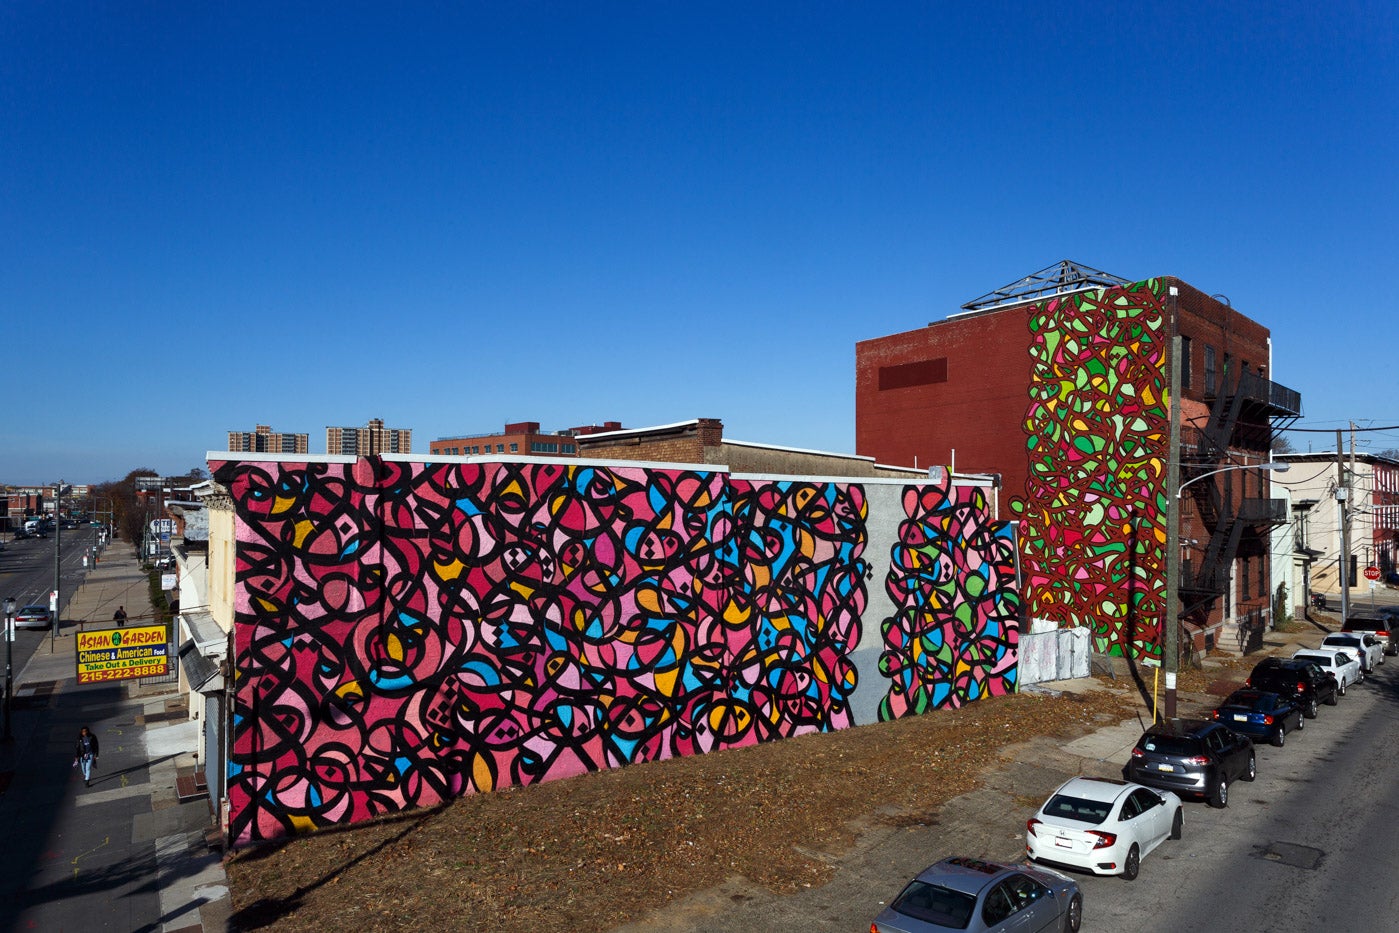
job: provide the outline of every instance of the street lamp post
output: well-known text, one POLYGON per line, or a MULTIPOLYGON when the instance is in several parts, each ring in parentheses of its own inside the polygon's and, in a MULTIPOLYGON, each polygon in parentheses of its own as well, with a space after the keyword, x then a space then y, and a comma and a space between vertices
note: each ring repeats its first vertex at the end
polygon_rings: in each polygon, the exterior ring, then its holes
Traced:
POLYGON ((71 487, 65 485, 60 479, 55 488, 54 528, 55 534, 53 603, 50 631, 50 645, 51 653, 55 651, 55 640, 61 617, 60 605, 61 599, 61 504, 64 494, 71 491, 71 487))
POLYGON ((13 596, 5 598, 3 605, 5 621, 6 655, 3 734, 0 739, 7 743, 12 741, 11 720, 12 696, 12 650, 14 634, 13 620, 16 601, 13 596))
POLYGON ((1180 501, 1185 489, 1196 482, 1222 473, 1244 469, 1259 469, 1285 473, 1291 465, 1284 461, 1270 461, 1262 464, 1236 464, 1205 472, 1177 485, 1174 481, 1177 475, 1173 469, 1170 484, 1174 489, 1168 488, 1167 571, 1164 626, 1163 667, 1165 674, 1164 716, 1169 720, 1177 715, 1177 699, 1176 684, 1179 661, 1178 629, 1179 625, 1180 545, 1179 531, 1180 517, 1180 501))

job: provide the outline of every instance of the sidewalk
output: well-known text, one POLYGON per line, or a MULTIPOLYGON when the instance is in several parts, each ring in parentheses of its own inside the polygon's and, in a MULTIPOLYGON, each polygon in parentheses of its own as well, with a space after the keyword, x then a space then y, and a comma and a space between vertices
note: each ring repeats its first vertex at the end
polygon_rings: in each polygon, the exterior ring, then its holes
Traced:
POLYGON ((4 851, 0 929, 120 929, 189 933, 227 929, 230 906, 221 855, 206 842, 206 831, 214 824, 206 795, 181 800, 175 788, 179 772, 194 769, 201 724, 188 718, 184 700, 173 681, 151 685, 135 681, 79 686, 76 681, 76 635, 79 631, 110 628, 116 607, 124 605, 131 625, 151 618, 147 576, 130 545, 122 542, 111 545, 64 606, 57 636, 40 645, 16 678, 12 717, 13 742, 0 745, 0 832, 8 842, 4 851), (88 788, 71 764, 75 737, 84 724, 99 737, 102 751, 88 788))

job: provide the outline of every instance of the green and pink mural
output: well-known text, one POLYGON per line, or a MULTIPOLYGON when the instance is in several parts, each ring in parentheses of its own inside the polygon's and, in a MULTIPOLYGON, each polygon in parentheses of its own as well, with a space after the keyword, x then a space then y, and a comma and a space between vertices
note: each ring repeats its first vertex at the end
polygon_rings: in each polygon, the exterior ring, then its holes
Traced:
POLYGON ((1159 656, 1159 628, 1163 605, 1167 502, 1165 484, 1169 445, 1168 358, 1170 336, 1164 302, 1165 285, 1157 279, 1118 288, 1085 291, 1037 303, 1029 312, 1031 380, 1024 424, 1030 473, 1025 497, 1011 500, 1011 511, 1021 519, 1025 596, 1029 616, 1054 620, 1062 627, 1087 626, 1097 652, 1140 657, 1159 656))
POLYGON ((487 791, 666 758, 704 753, 956 706, 1016 688, 1015 544, 1005 524, 991 521, 980 491, 938 483, 870 487, 859 483, 730 477, 726 472, 543 461, 495 462, 365 458, 352 462, 228 461, 210 465, 232 498, 236 526, 234 710, 228 777, 231 837, 241 845, 487 791))

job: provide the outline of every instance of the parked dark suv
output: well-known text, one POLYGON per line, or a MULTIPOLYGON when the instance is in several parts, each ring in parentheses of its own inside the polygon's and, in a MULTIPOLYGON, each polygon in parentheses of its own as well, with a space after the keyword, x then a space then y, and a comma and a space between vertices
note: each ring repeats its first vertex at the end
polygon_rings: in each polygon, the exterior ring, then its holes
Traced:
POLYGON ((1124 780, 1174 792, 1179 795, 1203 798, 1214 808, 1227 807, 1229 786, 1236 778, 1251 782, 1256 775, 1256 760, 1252 740, 1216 722, 1192 719, 1172 719, 1158 723, 1147 729, 1131 752, 1131 757, 1123 769, 1124 780))
POLYGON ((1259 661, 1246 681, 1247 686, 1259 690, 1277 693, 1291 699, 1300 705, 1306 718, 1317 718, 1319 704, 1338 705, 1339 689, 1335 677, 1315 664, 1306 660, 1269 657, 1259 661))
POLYGON ((1353 612, 1345 621, 1342 632, 1368 632, 1380 639, 1385 654, 1391 656, 1399 654, 1399 641, 1395 641, 1399 633, 1394 630, 1399 626, 1399 620, 1389 606, 1375 612, 1353 612))

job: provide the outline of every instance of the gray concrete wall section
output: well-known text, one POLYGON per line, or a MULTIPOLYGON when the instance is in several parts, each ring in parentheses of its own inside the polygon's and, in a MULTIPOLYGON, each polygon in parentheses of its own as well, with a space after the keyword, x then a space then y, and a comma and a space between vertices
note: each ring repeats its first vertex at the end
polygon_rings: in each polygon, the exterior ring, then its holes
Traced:
POLYGON ((113 543, 68 600, 56 637, 45 640, 15 677, 11 743, 0 743, 0 771, 6 783, 0 797, 1 866, 0 929, 109 929, 167 931, 226 930, 230 902, 219 849, 205 835, 213 823, 208 798, 202 795, 181 802, 176 777, 194 767, 200 723, 188 720, 175 682, 144 685, 137 680, 78 686, 76 679, 76 636, 81 631, 112 627, 112 612, 124 605, 132 624, 152 619, 147 578, 130 544, 113 543), (76 735, 84 724, 98 736, 102 750, 88 787, 72 763, 76 735))
MULTIPOLYGON (((852 715, 857 726, 879 722, 879 703, 886 694, 887 683, 878 673, 878 659, 884 647, 880 624, 895 614, 895 606, 887 591, 884 573, 875 573, 866 580, 867 601, 862 618, 860 642, 851 654, 860 678, 850 702, 852 715)), ((902 502, 903 483, 863 483, 868 508, 867 539, 864 555, 870 567, 887 567, 890 554, 898 539, 899 524, 904 517, 902 502)))

